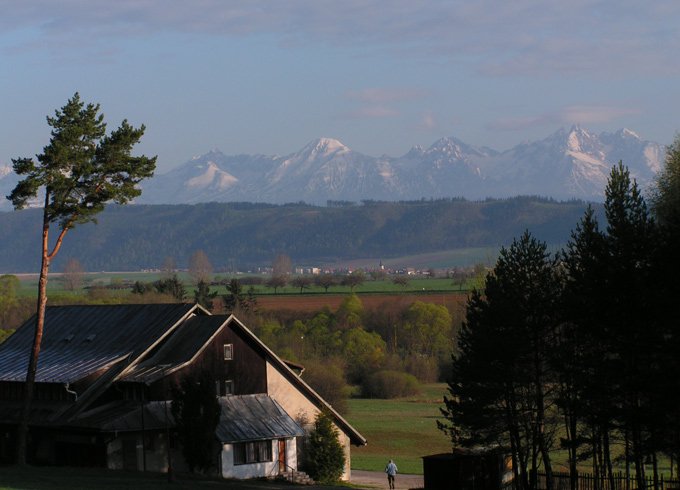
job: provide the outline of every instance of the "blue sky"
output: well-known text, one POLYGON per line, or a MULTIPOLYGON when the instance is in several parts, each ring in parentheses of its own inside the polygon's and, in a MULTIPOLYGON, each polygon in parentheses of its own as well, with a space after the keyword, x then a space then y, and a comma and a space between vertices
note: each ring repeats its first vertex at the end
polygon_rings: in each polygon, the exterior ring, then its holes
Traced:
POLYGON ((126 118, 135 126, 145 123, 148 130, 136 152, 158 156, 159 174, 215 147, 227 154, 290 154, 318 137, 331 137, 364 154, 400 156, 416 144, 428 146, 441 137, 453 136, 471 144, 506 150, 525 140, 542 139, 559 128, 578 123, 591 132, 612 131, 626 127, 651 140, 669 145, 680 126, 680 3, 676 0, 412 0, 97 0, 0 0, 0 70, 1 76, 0 163, 41 152, 50 135, 45 120, 77 91, 85 101, 99 103, 111 130, 126 118))

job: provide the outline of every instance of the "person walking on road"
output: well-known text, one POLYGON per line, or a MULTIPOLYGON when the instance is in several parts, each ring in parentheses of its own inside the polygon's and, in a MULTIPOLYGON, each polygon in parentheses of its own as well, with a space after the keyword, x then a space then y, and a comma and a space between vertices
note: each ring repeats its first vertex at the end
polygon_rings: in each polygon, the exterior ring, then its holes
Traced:
POLYGON ((386 467, 385 470, 388 476, 388 482, 390 490, 395 488, 395 475, 396 475, 398 471, 397 467, 391 459, 390 458, 389 462, 386 467))

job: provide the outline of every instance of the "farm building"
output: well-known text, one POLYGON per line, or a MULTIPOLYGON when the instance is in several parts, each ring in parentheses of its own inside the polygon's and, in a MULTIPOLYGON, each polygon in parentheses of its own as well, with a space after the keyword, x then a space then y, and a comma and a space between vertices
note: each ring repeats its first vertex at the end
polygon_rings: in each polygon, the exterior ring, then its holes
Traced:
MULTIPOLYGON (((198 305, 182 304, 148 305, 54 306, 47 309, 30 418, 27 461, 33 464, 96 466, 167 472, 169 463, 176 472, 187 469, 174 431, 175 423, 171 411, 170 388, 184 377, 208 370, 214 377, 221 413, 214 441, 214 468, 222 477, 243 478, 292 474, 296 471, 306 431, 310 429, 318 412, 324 408, 331 413, 346 454, 345 480, 350 476, 350 444, 363 445, 367 441, 299 377, 289 364, 277 356, 234 316, 211 315, 198 305)), ((33 339, 35 318, 32 318, 0 346, 0 461, 12 461, 30 349, 33 339)))

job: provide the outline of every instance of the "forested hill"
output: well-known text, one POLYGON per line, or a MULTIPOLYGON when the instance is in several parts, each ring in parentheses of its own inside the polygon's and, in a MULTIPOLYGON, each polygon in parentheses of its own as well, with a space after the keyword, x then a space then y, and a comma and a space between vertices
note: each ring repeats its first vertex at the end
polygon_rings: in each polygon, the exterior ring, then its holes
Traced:
MULTIPOLYGON (((320 264, 338 260, 362 258, 383 258, 470 247, 493 247, 508 245, 526 229, 548 244, 565 244, 588 206, 582 202, 561 203, 536 197, 520 197, 511 199, 474 202, 459 200, 445 200, 414 202, 367 202, 357 205, 319 207, 300 204, 277 205, 242 203, 212 203, 192 205, 144 205, 110 206, 98 216, 98 224, 83 225, 67 233, 63 247, 53 263, 53 271, 59 271, 67 259, 76 257, 87 271, 127 271, 159 267, 167 256, 173 257, 180 267, 186 267, 190 255, 198 249, 206 252, 216 271, 231 266, 269 265, 276 254, 288 253, 296 264, 320 264)), ((42 209, 0 213, 0 273, 37 272, 40 265, 40 226, 42 209)), ((56 239, 55 226, 51 234, 56 239)))

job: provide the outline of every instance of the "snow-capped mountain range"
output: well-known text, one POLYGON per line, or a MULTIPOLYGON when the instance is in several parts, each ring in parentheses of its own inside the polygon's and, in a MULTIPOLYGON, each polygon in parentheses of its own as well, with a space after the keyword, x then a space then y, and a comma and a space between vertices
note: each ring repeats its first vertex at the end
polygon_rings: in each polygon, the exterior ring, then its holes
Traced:
MULTIPOLYGON (((427 149, 417 146, 401 157, 372 157, 353 151, 336 140, 328 138, 315 140, 296 153, 284 156, 246 155, 227 156, 218 150, 214 150, 142 183, 143 195, 135 202, 149 204, 183 204, 238 201, 280 203, 301 201, 323 205, 329 200, 359 201, 365 199, 393 201, 446 197, 463 197, 468 199, 499 198, 520 195, 537 195, 562 199, 577 198, 602 202, 607 179, 612 166, 622 160, 642 188, 646 188, 663 165, 665 148, 657 143, 645 140, 628 129, 594 135, 577 125, 568 130, 561 129, 541 141, 523 143, 507 151, 499 152, 486 147, 474 147, 454 138, 442 138, 427 149)), ((5 177, 0 166, 0 190, 7 196, 16 181, 16 176, 11 171, 5 177)))

